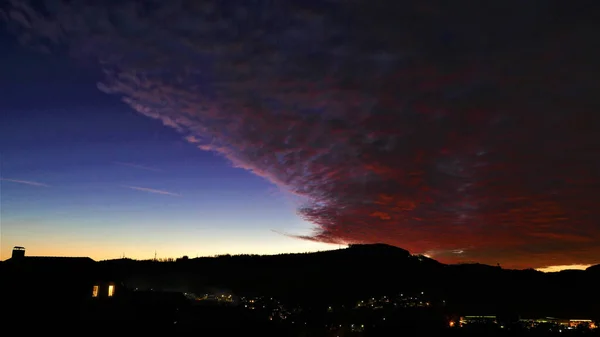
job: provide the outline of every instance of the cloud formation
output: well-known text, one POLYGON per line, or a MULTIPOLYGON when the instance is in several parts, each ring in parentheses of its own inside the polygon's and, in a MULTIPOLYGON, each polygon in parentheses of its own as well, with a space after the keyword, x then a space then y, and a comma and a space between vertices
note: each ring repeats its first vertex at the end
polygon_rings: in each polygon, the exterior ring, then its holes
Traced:
POLYGON ((178 0, 143 5, 133 1, 110 3, 47 1, 45 8, 15 0, 2 14, 24 44, 59 53, 66 48, 73 57, 98 60, 107 76, 98 89, 119 96, 136 110, 175 129, 201 149, 218 152, 234 163, 310 201, 298 213, 315 225, 315 233, 302 239, 336 243, 384 242, 429 255, 444 262, 475 261, 511 267, 540 267, 550 265, 600 263, 600 238, 598 198, 600 187, 600 116, 597 111, 598 73, 597 23, 590 15, 599 3, 582 1, 576 5, 560 1, 528 2, 513 1, 464 3, 405 1, 192 1, 178 0))
POLYGON ((48 187, 50 186, 46 184, 33 181, 21 180, 16 179, 0 178, 0 181, 5 181, 22 184, 39 187, 48 187))
POLYGON ((173 196, 182 196, 179 194, 170 192, 162 190, 155 189, 142 187, 134 186, 124 186, 130 189, 157 194, 173 196))

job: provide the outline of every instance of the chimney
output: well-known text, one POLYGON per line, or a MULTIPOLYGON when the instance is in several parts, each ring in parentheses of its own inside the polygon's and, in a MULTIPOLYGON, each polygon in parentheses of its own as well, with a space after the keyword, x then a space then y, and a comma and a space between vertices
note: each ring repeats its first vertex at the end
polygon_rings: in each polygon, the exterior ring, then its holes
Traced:
POLYGON ((23 259, 25 256, 25 248, 23 247, 16 246, 13 248, 12 255, 12 259, 15 260, 23 259))

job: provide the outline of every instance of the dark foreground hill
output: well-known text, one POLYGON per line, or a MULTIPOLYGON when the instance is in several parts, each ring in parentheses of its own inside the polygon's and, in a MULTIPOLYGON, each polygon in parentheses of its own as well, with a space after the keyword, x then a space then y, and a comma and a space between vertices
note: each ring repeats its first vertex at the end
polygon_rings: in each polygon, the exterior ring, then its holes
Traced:
POLYGON ((73 287, 91 287, 89 282, 100 279, 117 280, 130 288, 149 289, 166 289, 200 294, 209 291, 227 291, 240 296, 256 295, 273 296, 291 304, 320 308, 334 304, 354 305, 358 300, 374 296, 425 293, 432 303, 445 303, 448 311, 458 314, 515 314, 523 316, 600 317, 600 293, 595 289, 600 282, 600 268, 596 266, 584 271, 567 271, 556 273, 544 273, 532 270, 508 270, 480 264, 446 265, 422 256, 412 256, 408 251, 387 245, 353 245, 346 249, 313 253, 266 256, 247 255, 189 259, 180 259, 174 262, 136 261, 127 259, 96 262, 79 261, 77 265, 52 264, 52 261, 4 261, 0 267, 2 276, 2 295, 6 298, 39 296, 41 302, 48 296, 62 297, 63 289, 73 287))
POLYGON ((455 311, 467 314, 514 312, 524 315, 557 316, 600 315, 600 297, 595 289, 600 282, 600 273, 597 267, 584 271, 566 271, 555 273, 544 273, 533 270, 508 270, 480 264, 445 265, 423 256, 413 256, 408 251, 390 246, 377 244, 373 245, 354 245, 346 249, 314 253, 267 256, 228 256, 182 260, 171 263, 139 262, 128 260, 117 260, 100 262, 127 277, 127 282, 138 287, 153 287, 178 289, 186 291, 200 292, 204 289, 223 289, 238 294, 255 294, 276 296, 286 301, 309 306, 324 306, 334 303, 352 304, 357 300, 373 296, 401 293, 414 294, 427 293, 432 300, 444 301, 455 311))

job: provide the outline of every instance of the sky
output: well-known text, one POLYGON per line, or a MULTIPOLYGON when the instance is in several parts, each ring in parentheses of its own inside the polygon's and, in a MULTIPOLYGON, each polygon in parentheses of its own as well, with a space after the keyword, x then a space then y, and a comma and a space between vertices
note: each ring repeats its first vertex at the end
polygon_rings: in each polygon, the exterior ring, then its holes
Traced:
POLYGON ((96 3, 53 1, 11 1, 0 8, 0 17, 7 28, 2 38, 0 87, 2 258, 7 258, 13 245, 26 246, 31 255, 88 255, 96 259, 119 257, 188 256, 224 253, 271 253, 330 249, 350 243, 387 243, 449 263, 478 262, 512 268, 583 267, 600 262, 600 118, 597 94, 600 50, 593 13, 599 2, 517 1, 486 3, 467 1, 458 6, 442 1, 421 2, 353 1, 193 1, 96 3))
POLYGON ((118 258, 122 256, 139 259, 160 258, 246 253, 267 254, 337 249, 336 245, 299 240, 279 233, 310 233, 311 225, 296 215, 297 198, 264 179, 242 169, 234 168, 224 157, 202 150, 162 123, 139 114, 121 101, 98 90, 95 83, 101 78, 94 68, 70 63, 67 59, 47 55, 19 47, 15 38, 6 34, 2 38, 3 46, 9 46, 8 52, 3 52, 0 67, 0 82, 2 121, 0 125, 0 141, 2 148, 0 159, 1 260, 11 257, 12 246, 25 246, 29 256, 89 256, 97 260, 118 258))

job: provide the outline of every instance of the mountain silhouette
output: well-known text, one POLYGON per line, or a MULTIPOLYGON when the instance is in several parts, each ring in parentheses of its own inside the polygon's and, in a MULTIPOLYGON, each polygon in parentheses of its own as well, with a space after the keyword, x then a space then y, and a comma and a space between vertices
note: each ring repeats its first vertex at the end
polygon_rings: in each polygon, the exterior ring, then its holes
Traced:
POLYGON ((34 262, 7 260, 0 265, 3 277, 2 292, 23 297, 42 280, 47 280, 48 286, 67 287, 79 287, 83 279, 93 280, 110 278, 132 289, 162 289, 200 294, 217 288, 241 296, 263 295, 276 297, 287 303, 315 309, 333 305, 355 305, 359 300, 375 296, 423 294, 431 303, 442 303, 449 312, 465 315, 491 314, 536 317, 548 316, 561 317, 600 317, 600 296, 594 289, 600 282, 600 264, 584 270, 544 273, 533 270, 509 270, 482 264, 466 264, 448 265, 424 256, 410 254, 407 250, 383 244, 356 244, 343 249, 310 253, 270 255, 227 255, 178 260, 171 262, 141 261, 122 259, 88 263, 77 268, 52 266, 52 259, 38 259, 34 262))

